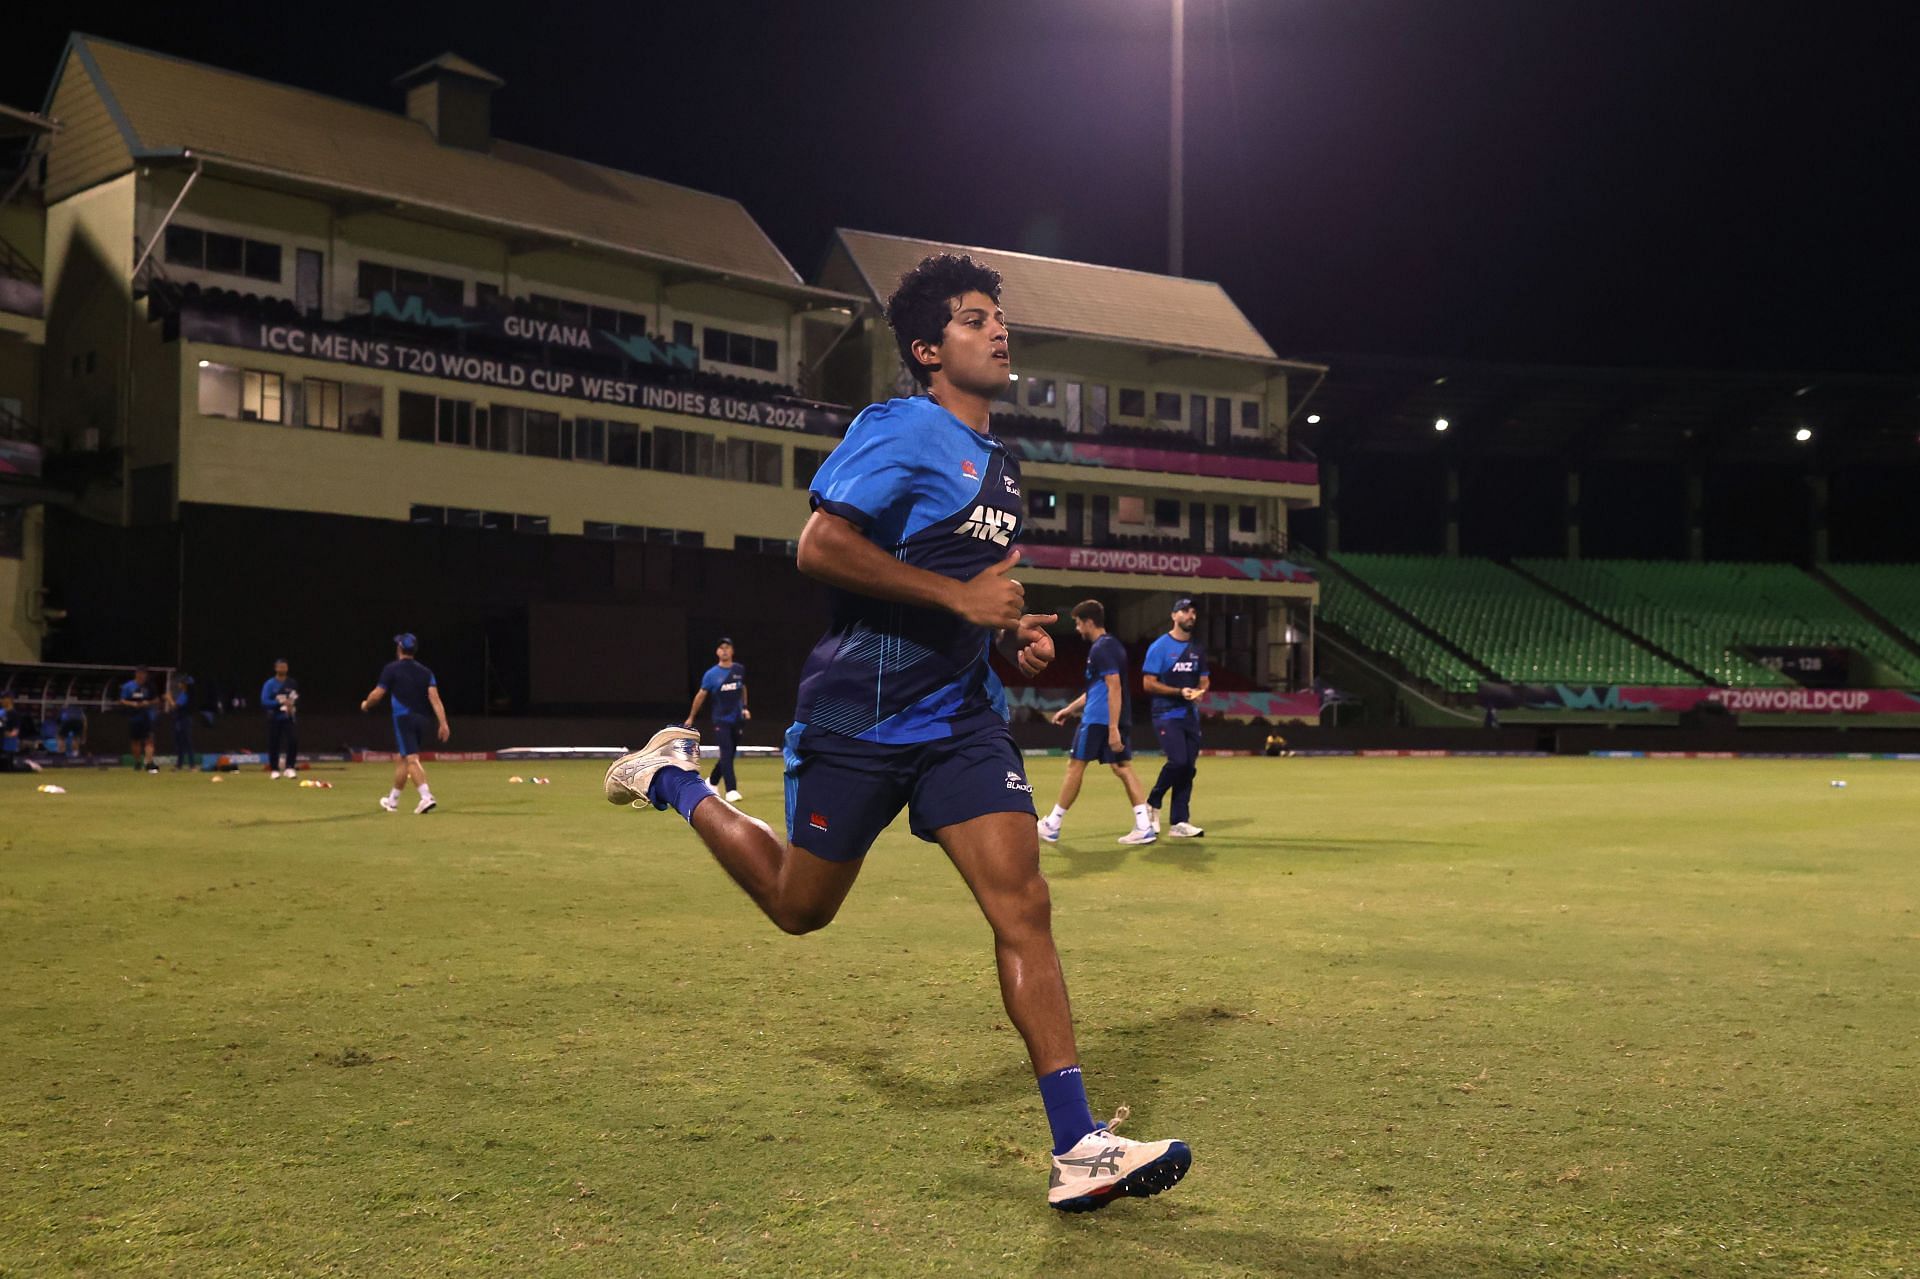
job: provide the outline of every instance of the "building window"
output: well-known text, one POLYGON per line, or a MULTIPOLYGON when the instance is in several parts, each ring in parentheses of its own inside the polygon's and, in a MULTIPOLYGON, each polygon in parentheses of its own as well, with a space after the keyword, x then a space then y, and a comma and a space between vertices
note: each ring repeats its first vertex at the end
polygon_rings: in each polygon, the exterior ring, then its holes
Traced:
POLYGON ((278 284, 282 278, 282 250, 281 245, 171 224, 165 234, 164 252, 167 263, 195 269, 241 276, 278 284))
POLYGON ((455 527, 477 529, 483 526, 483 512, 474 509, 447 507, 445 511, 445 522, 450 527, 455 527))
POLYGON ((474 441, 474 404, 469 401, 442 398, 437 400, 436 426, 436 439, 438 443, 470 448, 474 441))
POLYGON ((414 524, 437 525, 445 523, 445 508, 434 505, 412 504, 410 508, 410 522, 414 524))
POLYGON ((1258 433, 1261 428, 1261 404, 1257 401, 1243 401, 1240 405, 1240 415, 1239 424, 1241 431, 1249 433, 1258 433))
POLYGON ((707 326, 703 334, 702 357, 706 360, 769 371, 778 371, 778 342, 707 326))
POLYGON ((303 403, 303 425, 310 428, 333 430, 342 430, 343 388, 341 383, 309 378, 304 381, 302 389, 303 403))
POLYGON ((809 489, 819 469, 829 455, 828 451, 796 447, 794 453, 793 486, 800 489, 809 489))
POLYGON ((198 409, 201 415, 236 419, 240 417, 241 388, 241 370, 231 366, 202 362, 198 371, 198 409))
POLYGON ((1118 417, 1140 418, 1145 416, 1146 394, 1143 389, 1121 388, 1118 393, 1118 417))
POLYGON ((383 396, 380 386, 349 383, 344 386, 343 401, 344 431, 349 434, 377 437, 382 436, 383 396))
POLYGON ((526 414, 525 455, 556 459, 560 457, 561 447, 560 419, 558 413, 539 410, 528 410, 526 414))
POLYGON ((1156 499, 1154 503, 1154 522, 1156 527, 1167 528, 1175 528, 1183 525, 1181 505, 1178 499, 1156 499))
POLYGON ((1183 399, 1178 393, 1166 392, 1156 392, 1154 398, 1154 416, 1157 420, 1173 423, 1183 422, 1183 399))
POLYGON ((514 531, 522 533, 545 535, 550 532, 550 516, 516 515, 514 519, 514 531))
POLYGON ((606 461, 606 449, 607 423, 601 419, 579 418, 573 422, 573 456, 575 460, 601 462, 606 461))
POLYGON ((1036 520, 1050 520, 1056 515, 1058 508, 1058 495, 1052 491, 1036 490, 1029 493, 1029 517, 1036 520))
POLYGON ((694 327, 692 323, 687 321, 674 321, 673 326, 673 340, 675 344, 686 347, 693 347, 695 338, 694 327))
POLYGON ((1145 525, 1146 519, 1146 499, 1138 495, 1119 495, 1114 502, 1114 522, 1118 524, 1137 526, 1145 525))
POLYGON ((502 293, 499 286, 485 282, 476 282, 475 287, 475 300, 476 308, 496 312, 506 309, 502 299, 502 293))
POLYGON ((261 371, 243 370, 241 377, 240 416, 242 420, 254 420, 275 423, 283 422, 284 379, 281 374, 261 371))
POLYGON ((398 398, 398 435, 401 440, 432 443, 435 436, 435 396, 402 390, 398 398))
POLYGON ((282 251, 280 245, 250 240, 244 242, 244 274, 250 278, 278 284, 282 276, 282 251))
POLYGON ((687 447, 689 433, 669 428, 656 428, 651 432, 652 444, 651 468, 671 473, 686 473, 686 454, 690 451, 687 447))
POLYGON ((1252 534, 1257 533, 1258 527, 1257 507, 1249 505, 1238 506, 1237 521, 1237 531, 1244 534, 1252 534))
POLYGON ((741 552, 776 555, 792 558, 797 554, 797 541, 792 539, 763 538, 744 536, 737 536, 734 541, 734 549, 741 552))
POLYGON ((1056 402, 1056 384, 1054 379, 1028 378, 1023 381, 1026 388, 1026 404, 1030 407, 1053 407, 1056 402))
POLYGON ((606 459, 609 464, 637 468, 644 465, 642 434, 638 425, 614 421, 607 424, 607 452, 606 459))
POLYGON ((755 442, 753 446, 754 466, 752 480, 757 484, 776 487, 780 486, 782 477, 782 450, 781 445, 755 442))
POLYGON ((410 294, 419 295, 435 305, 457 308, 464 305, 465 285, 460 279, 363 260, 358 263, 357 297, 369 301, 379 292, 384 291, 398 295, 410 294))

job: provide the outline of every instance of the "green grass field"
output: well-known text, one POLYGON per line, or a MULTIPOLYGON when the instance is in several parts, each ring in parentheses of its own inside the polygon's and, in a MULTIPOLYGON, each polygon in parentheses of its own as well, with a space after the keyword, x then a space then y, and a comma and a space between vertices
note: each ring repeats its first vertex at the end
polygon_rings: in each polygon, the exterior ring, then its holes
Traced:
MULTIPOLYGON (((880 842, 839 921, 801 940, 767 926, 672 815, 616 810, 598 798, 599 765, 552 765, 553 786, 507 785, 519 764, 438 766, 439 813, 382 815, 385 767, 323 768, 330 792, 262 778, 69 773, 57 798, 0 777, 0 1275, 345 1275, 1908 1275, 1920 1273, 1920 766, 1902 763, 1209 759, 1199 781, 1206 840, 1121 849, 1125 807, 1110 777, 1091 778, 1061 845, 1044 852, 1096 1112, 1129 1102, 1136 1136, 1184 1135, 1195 1170, 1172 1194, 1066 1219, 1045 1207, 1047 1130, 1020 1044, 1000 1009, 985 926, 943 856, 896 827, 880 842)), ((748 809, 779 821, 775 765, 745 767, 748 809)), ((1061 761, 1034 766, 1038 797, 1051 800, 1061 761)))

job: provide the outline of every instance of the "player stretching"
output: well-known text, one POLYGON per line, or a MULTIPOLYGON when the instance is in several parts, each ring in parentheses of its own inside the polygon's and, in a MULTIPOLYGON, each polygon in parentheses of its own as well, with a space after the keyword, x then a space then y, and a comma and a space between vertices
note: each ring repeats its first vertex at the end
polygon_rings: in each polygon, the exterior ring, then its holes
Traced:
POLYGON ((712 697, 714 730, 719 750, 718 760, 707 781, 717 788, 724 785, 726 801, 736 802, 743 798, 737 786, 734 764, 741 722, 751 720, 747 704, 745 666, 734 661, 734 647, 730 638, 721 637, 716 648, 716 664, 705 672, 684 723, 685 727, 692 727, 704 702, 712 697))
POLYGON ((1116 842, 1128 845, 1152 844, 1157 838, 1152 809, 1145 801, 1145 789, 1131 767, 1131 748, 1126 736, 1131 726, 1131 701, 1126 685, 1128 666, 1124 646, 1104 628, 1104 606, 1094 599, 1076 605, 1072 613, 1078 635, 1091 644, 1085 670, 1086 692, 1050 717, 1057 726, 1078 711, 1083 723, 1074 738, 1058 802, 1049 815, 1037 824, 1038 837, 1057 843, 1065 817, 1079 795, 1088 762, 1107 762, 1121 782, 1133 810, 1134 828, 1116 842))
POLYGON ((382 810, 396 812, 404 786, 410 778, 417 788, 418 802, 414 810, 416 815, 428 813, 437 807, 420 756, 420 743, 430 723, 422 707, 430 706, 437 723, 437 740, 444 743, 449 739, 450 730, 433 671, 416 660, 417 639, 411 632, 395 635, 395 659, 384 667, 375 686, 359 706, 363 713, 369 711, 384 697, 391 701, 398 755, 390 793, 379 801, 382 810))
POLYGON ((1177 1183, 1191 1162, 1184 1142, 1131 1142, 1092 1120, 1084 1090, 1066 987, 1051 931, 1049 888, 1040 873, 1030 785, 1005 721, 1005 693, 986 660, 995 632, 1020 671, 1031 678, 1053 658, 1047 615, 1023 614, 1024 589, 1010 576, 1023 507, 1017 464, 987 430, 990 406, 1011 380, 1007 330, 998 303, 1000 276, 969 259, 939 254, 905 274, 886 309, 904 362, 930 394, 873 406, 862 412, 812 481, 813 512, 799 540, 798 567, 832 588, 833 623, 803 668, 795 722, 786 734, 787 839, 723 801, 697 774, 697 733, 675 725, 612 765, 604 783, 609 801, 678 810, 729 874, 781 930, 799 935, 826 926, 849 893, 871 843, 906 806, 914 835, 940 844, 969 886, 992 929, 1003 1001, 1029 1052, 1055 1143, 1048 1203, 1067 1212, 1100 1208, 1115 1197, 1152 1195, 1177 1183))
POLYGON ((1172 797, 1170 837, 1189 838, 1204 836, 1204 830, 1190 822, 1190 803, 1201 738, 1198 703, 1211 686, 1204 651, 1193 636, 1198 613, 1192 598, 1184 596, 1173 604, 1170 631, 1152 642, 1143 665, 1143 687, 1152 696, 1151 711, 1154 728, 1166 760, 1147 800, 1154 811, 1154 827, 1159 830, 1158 807, 1170 790, 1172 797))

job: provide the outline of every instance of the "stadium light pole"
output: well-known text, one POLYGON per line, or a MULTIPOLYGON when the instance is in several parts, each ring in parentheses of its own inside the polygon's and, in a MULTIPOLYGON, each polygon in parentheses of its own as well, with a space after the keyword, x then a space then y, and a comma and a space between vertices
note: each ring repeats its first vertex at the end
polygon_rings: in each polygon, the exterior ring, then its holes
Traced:
POLYGON ((1184 0, 1171 0, 1172 30, 1171 116, 1168 263, 1171 276, 1184 275, 1183 232, 1183 163, 1184 45, 1184 0))

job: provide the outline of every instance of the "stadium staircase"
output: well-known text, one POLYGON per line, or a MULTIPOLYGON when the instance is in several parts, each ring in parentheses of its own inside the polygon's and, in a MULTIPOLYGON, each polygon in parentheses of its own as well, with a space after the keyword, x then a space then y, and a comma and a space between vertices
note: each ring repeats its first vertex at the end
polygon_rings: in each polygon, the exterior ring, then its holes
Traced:
POLYGON ((1920 658, 1920 564, 1830 564, 1812 567, 1808 571, 1856 611, 1916 658, 1920 658))
POLYGON ((1317 619, 1354 644, 1389 660, 1410 678, 1448 693, 1473 692, 1484 679, 1499 678, 1490 668, 1429 627, 1347 568, 1344 562, 1317 556, 1296 545, 1289 553, 1290 557, 1314 569, 1322 590, 1317 619))

